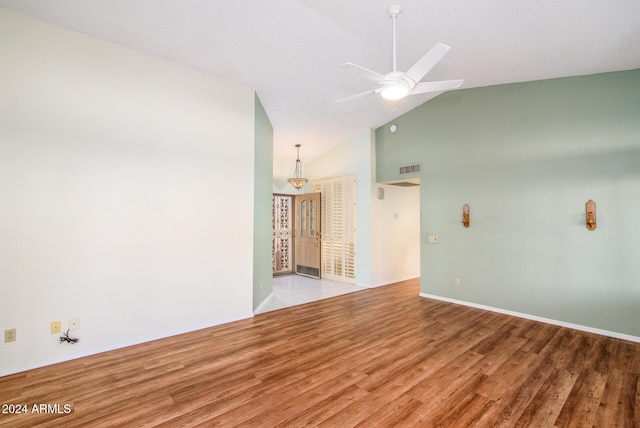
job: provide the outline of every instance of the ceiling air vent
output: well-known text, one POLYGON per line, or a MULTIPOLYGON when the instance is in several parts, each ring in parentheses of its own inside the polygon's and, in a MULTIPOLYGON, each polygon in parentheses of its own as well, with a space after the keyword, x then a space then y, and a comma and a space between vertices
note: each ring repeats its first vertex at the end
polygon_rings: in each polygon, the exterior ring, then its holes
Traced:
POLYGON ((413 164, 415 165, 401 166, 399 169, 399 173, 400 175, 413 174, 420 173, 421 169, 421 165, 419 164, 413 164))

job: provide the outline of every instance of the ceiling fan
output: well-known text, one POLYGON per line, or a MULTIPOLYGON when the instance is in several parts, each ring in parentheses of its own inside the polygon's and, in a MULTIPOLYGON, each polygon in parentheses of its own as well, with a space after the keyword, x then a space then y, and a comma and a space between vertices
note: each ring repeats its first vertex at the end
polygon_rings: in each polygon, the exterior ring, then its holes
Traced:
POLYGON ((378 88, 336 100, 335 103, 355 100, 376 93, 380 94, 385 100, 390 101, 400 100, 406 96, 431 92, 440 92, 458 88, 465 80, 454 80, 427 82, 421 82, 422 78, 439 62, 450 49, 447 45, 441 43, 437 44, 406 72, 398 71, 396 67, 396 18, 401 12, 401 6, 393 5, 388 8, 392 19, 393 39, 393 71, 385 74, 381 74, 350 62, 343 64, 344 67, 355 72, 364 77, 378 83, 378 88))

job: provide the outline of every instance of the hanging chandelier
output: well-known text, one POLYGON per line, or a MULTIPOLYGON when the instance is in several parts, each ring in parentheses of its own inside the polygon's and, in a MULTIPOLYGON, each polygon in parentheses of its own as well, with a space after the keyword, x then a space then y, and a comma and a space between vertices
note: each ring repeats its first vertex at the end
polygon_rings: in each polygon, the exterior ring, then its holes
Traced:
POLYGON ((310 180, 302 177, 301 166, 301 162, 299 158, 299 152, 300 144, 296 144, 295 146, 297 149, 297 157, 295 169, 293 177, 287 180, 293 187, 299 190, 301 188, 310 180))

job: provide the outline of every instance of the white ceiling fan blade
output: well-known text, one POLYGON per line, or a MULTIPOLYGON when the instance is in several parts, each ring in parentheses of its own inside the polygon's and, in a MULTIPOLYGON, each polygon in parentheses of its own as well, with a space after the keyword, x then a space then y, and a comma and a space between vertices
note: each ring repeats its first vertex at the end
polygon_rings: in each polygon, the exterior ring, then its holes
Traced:
POLYGON ((438 43, 404 74, 417 83, 439 62, 450 49, 450 46, 440 43, 438 43))
POLYGON ((378 82, 386 80, 385 76, 381 74, 363 67, 349 62, 342 65, 342 67, 346 68, 362 76, 375 82, 378 82))
POLYGON ((411 94, 418 94, 432 92, 438 92, 445 91, 457 88, 461 86, 464 80, 451 80, 447 81, 423 82, 418 83, 412 90, 411 94))
POLYGON ((371 90, 361 93, 360 93, 343 98, 334 101, 334 103, 338 103, 355 100, 375 93, 379 92, 379 89, 373 89, 375 90, 371 90))

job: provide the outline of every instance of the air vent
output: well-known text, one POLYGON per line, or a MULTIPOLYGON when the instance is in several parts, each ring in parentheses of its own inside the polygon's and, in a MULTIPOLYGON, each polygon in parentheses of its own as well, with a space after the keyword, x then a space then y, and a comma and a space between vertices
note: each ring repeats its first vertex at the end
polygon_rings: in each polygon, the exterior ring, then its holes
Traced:
POLYGON ((399 168, 399 173, 400 175, 411 174, 420 173, 421 169, 421 165, 419 164, 415 164, 413 165, 403 166, 399 168))
POLYGON ((296 265, 296 272, 302 275, 318 278, 320 277, 320 273, 318 268, 300 265, 296 265))

